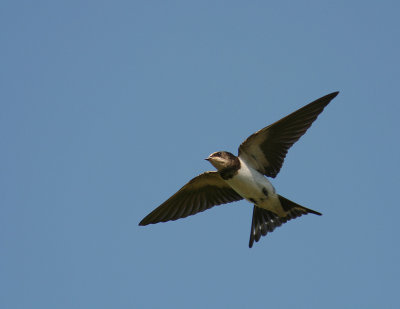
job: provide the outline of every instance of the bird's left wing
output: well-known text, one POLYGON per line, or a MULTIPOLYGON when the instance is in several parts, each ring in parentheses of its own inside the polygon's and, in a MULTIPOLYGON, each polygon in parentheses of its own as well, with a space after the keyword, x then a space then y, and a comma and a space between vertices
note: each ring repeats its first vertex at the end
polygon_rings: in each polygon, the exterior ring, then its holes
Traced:
POLYGON ((201 212, 214 206, 240 200, 243 198, 227 184, 221 177, 218 172, 210 171, 199 175, 191 180, 171 197, 148 215, 139 223, 140 226, 179 219, 201 212))
POLYGON ((274 178, 279 172, 289 148, 303 135, 333 98, 337 96, 338 92, 334 92, 312 102, 278 121, 258 131, 246 139, 239 147, 239 156, 258 171, 267 176, 274 178))

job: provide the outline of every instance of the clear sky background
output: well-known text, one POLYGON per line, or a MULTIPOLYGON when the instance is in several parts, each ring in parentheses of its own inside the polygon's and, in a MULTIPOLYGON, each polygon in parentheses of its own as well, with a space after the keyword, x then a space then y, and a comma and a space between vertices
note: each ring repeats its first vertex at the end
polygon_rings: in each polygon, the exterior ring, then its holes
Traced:
POLYGON ((399 223, 399 166, 400 6, 398 1, 1 1, 0 10, 0 308, 399 308, 400 266, 399 223), (139 221, 194 176, 213 167, 203 159, 216 150, 236 151, 240 143, 252 133, 321 96, 337 90, 341 93, 325 110, 312 127, 290 150, 280 173, 273 183, 281 195, 323 213, 322 217, 310 215, 291 221, 248 249, 252 205, 244 201, 218 207, 182 220, 143 227, 138 226, 139 221))

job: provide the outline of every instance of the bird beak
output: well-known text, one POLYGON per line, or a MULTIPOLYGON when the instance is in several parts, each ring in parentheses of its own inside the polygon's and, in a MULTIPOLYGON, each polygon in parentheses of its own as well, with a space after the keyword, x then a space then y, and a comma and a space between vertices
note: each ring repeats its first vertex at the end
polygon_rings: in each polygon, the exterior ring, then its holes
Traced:
POLYGON ((208 161, 210 160, 210 157, 208 157, 206 158, 204 159, 208 161))

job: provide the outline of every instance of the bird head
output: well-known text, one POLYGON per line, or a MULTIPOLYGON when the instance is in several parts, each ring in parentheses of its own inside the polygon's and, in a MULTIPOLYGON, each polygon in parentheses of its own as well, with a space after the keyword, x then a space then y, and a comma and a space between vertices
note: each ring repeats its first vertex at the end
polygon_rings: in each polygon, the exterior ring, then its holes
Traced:
POLYGON ((237 158, 232 154, 228 152, 224 151, 219 151, 213 153, 208 156, 205 160, 209 161, 218 171, 230 167, 234 163, 237 158))

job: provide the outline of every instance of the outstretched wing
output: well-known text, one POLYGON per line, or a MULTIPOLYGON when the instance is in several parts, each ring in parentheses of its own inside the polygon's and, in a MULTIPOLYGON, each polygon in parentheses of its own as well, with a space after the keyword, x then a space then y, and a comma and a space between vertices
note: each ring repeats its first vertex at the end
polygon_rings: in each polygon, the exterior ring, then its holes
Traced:
POLYGON ((255 168, 257 170, 267 176, 275 178, 282 166, 285 157, 290 147, 303 135, 333 98, 335 98, 339 92, 333 92, 309 104, 278 121, 256 132, 246 139, 239 147, 239 157, 255 168))
POLYGON ((218 172, 210 171, 211 172, 206 172, 192 179, 171 197, 148 215, 138 224, 144 226, 145 225, 180 219, 201 212, 214 206, 240 200, 243 198, 227 184, 221 177, 218 172))

